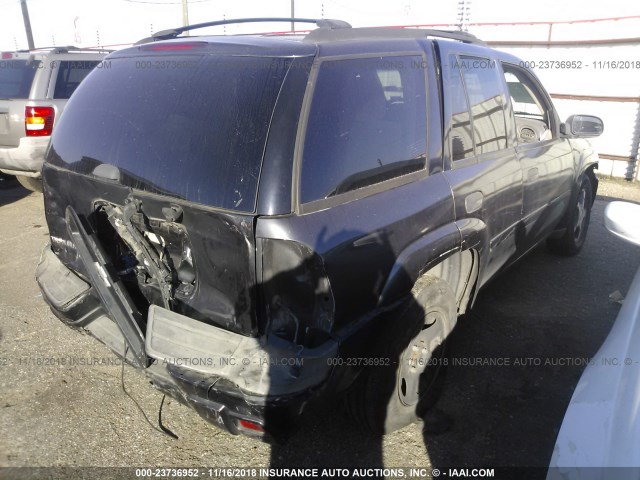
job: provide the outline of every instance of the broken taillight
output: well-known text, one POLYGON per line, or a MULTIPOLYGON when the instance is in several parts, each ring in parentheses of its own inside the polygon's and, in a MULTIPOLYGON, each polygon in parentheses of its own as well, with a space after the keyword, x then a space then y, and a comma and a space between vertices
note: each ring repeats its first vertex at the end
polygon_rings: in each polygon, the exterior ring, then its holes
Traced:
POLYGON ((264 308, 265 331, 296 344, 313 348, 327 340, 333 327, 335 308, 334 298, 322 258, 305 245, 293 241, 270 239, 261 239, 262 256, 262 296, 264 308))
POLYGON ((251 420, 240 419, 238 422, 239 427, 243 429, 249 430, 253 431, 257 433, 264 433, 265 431, 263 427, 263 426, 256 422, 250 421, 251 420))
POLYGON ((27 106, 25 109, 25 131, 27 136, 50 136, 53 128, 55 112, 53 107, 39 107, 27 106))

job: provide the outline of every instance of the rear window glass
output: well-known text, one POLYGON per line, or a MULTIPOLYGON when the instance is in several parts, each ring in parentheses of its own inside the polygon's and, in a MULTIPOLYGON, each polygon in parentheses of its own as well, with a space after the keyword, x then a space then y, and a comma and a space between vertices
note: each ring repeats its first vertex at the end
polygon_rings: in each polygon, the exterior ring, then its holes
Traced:
POLYGON ((83 82, 70 100, 54 133, 47 161, 80 173, 91 174, 97 165, 105 163, 117 166, 121 172, 121 183, 138 189, 177 196, 187 200, 212 206, 248 212, 254 211, 259 173, 270 119, 288 64, 284 59, 206 55, 184 55, 180 56, 157 56, 110 59, 108 69, 98 69, 83 82))
POLYGON ((14 60, 0 60, 0 99, 28 99, 34 77, 40 65, 40 61, 14 60))
POLYGON ((98 61, 61 61, 56 80, 54 95, 54 99, 69 99, 80 83, 98 64, 98 61))

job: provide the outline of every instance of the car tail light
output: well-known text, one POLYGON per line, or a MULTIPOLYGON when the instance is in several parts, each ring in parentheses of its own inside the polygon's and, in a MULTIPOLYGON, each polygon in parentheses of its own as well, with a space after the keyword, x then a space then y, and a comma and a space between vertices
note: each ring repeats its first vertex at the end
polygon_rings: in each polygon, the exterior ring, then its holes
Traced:
POLYGON ((313 348, 327 340, 333 327, 335 305, 333 295, 323 260, 308 247, 293 241, 270 239, 262 239, 262 282, 261 280, 264 319, 266 323, 262 328, 269 333, 299 345, 313 348))
POLYGON ((50 107, 35 107, 29 106, 25 108, 25 131, 27 136, 46 136, 51 135, 55 114, 54 108, 50 107))
POLYGON ((252 431, 258 433, 264 433, 265 431, 263 427, 263 426, 256 422, 244 419, 240 419, 238 423, 238 425, 241 429, 246 430, 252 431))
POLYGON ((2 60, 4 60, 13 58, 13 54, 8 52, 2 52, 1 56, 2 60))

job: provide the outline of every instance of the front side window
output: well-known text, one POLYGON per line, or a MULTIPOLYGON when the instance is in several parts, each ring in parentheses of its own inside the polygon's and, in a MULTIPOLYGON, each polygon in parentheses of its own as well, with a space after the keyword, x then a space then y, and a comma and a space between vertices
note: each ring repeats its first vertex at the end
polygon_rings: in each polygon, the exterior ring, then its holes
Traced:
POLYGON ((550 120, 549 107, 543 96, 529 74, 517 67, 505 64, 503 66, 505 79, 509 93, 514 115, 518 143, 535 143, 553 138, 550 120))
POLYGON ((307 124, 302 160, 300 191, 301 204, 322 199, 382 182, 389 179, 424 169, 426 162, 426 94, 423 59, 420 55, 410 56, 376 57, 325 61, 320 64, 307 124))
POLYGON ((98 61, 61 61, 56 79, 54 95, 54 99, 69 99, 80 83, 98 64, 98 61))

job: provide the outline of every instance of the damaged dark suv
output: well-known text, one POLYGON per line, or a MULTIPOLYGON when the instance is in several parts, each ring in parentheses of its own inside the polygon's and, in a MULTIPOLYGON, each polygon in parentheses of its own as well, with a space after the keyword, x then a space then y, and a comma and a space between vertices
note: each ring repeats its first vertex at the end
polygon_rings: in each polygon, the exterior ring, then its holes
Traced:
MULTIPOLYGON (((196 409, 204 418, 229 431, 267 439, 285 434, 311 399, 343 393, 354 419, 375 432, 390 432, 419 418, 434 400, 445 340, 484 283, 545 239, 553 250, 565 255, 577 254, 584 243, 596 189, 597 156, 583 137, 600 135, 604 126, 596 116, 576 115, 561 123, 546 91, 518 58, 493 50, 468 33, 413 29, 355 28, 336 20, 317 20, 318 28, 306 35, 178 37, 186 28, 165 31, 108 57, 110 68, 93 71, 78 88, 54 132, 42 173, 51 245, 38 265, 37 280, 53 312, 67 325, 92 334, 145 373, 154 386, 196 409)), ((198 25, 191 28, 235 22, 225 21, 198 25)))

